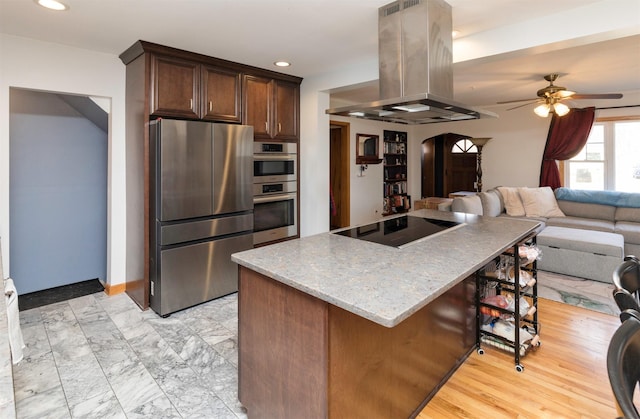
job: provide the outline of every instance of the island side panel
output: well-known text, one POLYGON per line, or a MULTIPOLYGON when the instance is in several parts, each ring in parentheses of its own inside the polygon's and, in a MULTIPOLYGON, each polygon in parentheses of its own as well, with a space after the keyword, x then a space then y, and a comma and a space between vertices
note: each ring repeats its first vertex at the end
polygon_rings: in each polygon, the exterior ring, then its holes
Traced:
POLYGON ((327 418, 327 320, 328 304, 256 272, 241 266, 239 272, 239 398, 251 418, 327 418))
POLYGON ((387 328, 334 306, 329 306, 330 363, 329 368, 329 417, 395 418, 410 417, 418 412, 466 358, 475 346, 476 332, 475 307, 475 276, 471 276, 393 328, 387 328))

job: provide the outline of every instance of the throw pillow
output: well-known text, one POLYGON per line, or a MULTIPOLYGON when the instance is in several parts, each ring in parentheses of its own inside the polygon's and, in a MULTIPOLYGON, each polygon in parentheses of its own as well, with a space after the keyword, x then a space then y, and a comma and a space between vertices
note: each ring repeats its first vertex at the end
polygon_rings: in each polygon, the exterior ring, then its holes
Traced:
POLYGON ((517 187, 498 187, 498 189, 503 198, 504 202, 505 209, 508 215, 513 216, 525 216, 525 210, 517 187))
POLYGON ((553 190, 547 186, 548 187, 532 188, 519 188, 519 192, 525 211, 527 217, 564 217, 565 215, 558 206, 553 190))

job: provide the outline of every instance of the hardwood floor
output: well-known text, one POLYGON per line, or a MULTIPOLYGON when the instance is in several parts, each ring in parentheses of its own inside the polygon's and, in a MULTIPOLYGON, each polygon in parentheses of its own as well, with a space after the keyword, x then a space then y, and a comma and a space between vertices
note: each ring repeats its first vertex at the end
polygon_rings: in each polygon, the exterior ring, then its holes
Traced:
POLYGON ((485 355, 473 353, 416 418, 513 418, 518 417, 541 418, 613 418, 617 415, 614 398, 609 383, 606 366, 606 356, 610 338, 621 323, 617 317, 544 299, 539 299, 539 312, 541 347, 520 359, 526 369, 521 373, 516 372, 512 355, 484 345, 485 355))

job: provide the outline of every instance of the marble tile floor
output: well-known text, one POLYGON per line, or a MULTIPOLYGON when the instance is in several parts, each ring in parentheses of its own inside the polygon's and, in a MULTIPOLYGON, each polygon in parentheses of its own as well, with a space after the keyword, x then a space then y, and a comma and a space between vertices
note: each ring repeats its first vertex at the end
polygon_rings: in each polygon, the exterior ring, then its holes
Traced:
POLYGON ((237 399, 237 293, 174 314, 164 320, 151 310, 141 311, 125 293, 110 297, 102 292, 20 312, 21 326, 26 345, 24 361, 13 367, 17 418, 246 418, 246 412, 237 399))

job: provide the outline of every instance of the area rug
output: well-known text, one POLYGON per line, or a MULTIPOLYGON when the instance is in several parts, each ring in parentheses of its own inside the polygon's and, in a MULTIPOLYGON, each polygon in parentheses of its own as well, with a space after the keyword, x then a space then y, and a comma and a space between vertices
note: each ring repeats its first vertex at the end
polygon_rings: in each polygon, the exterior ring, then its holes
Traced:
POLYGON ((538 297, 560 302, 612 315, 618 316, 620 312, 613 299, 612 294, 614 287, 612 283, 606 283, 544 271, 538 271, 538 297))

